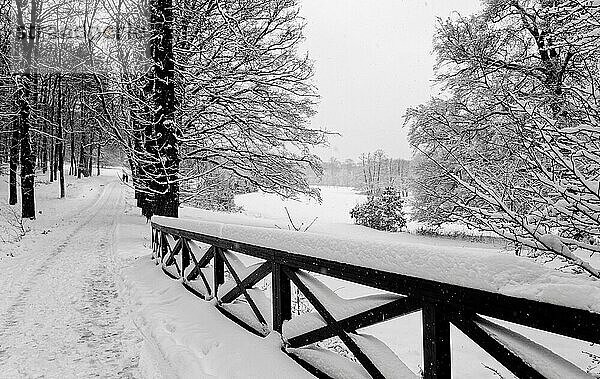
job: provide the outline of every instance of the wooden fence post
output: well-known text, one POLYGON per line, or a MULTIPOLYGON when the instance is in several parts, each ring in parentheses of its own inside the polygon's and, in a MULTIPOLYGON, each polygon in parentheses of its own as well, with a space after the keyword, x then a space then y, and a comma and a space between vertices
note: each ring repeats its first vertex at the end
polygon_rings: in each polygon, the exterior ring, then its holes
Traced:
POLYGON ((273 329, 281 334, 283 321, 291 319, 291 288, 290 279, 281 271, 281 265, 277 263, 273 263, 272 270, 272 290, 273 312, 273 329))
POLYGON ((217 297, 218 289, 219 285, 223 284, 225 280, 224 275, 224 263, 222 255, 222 249, 215 246, 214 249, 214 282, 213 286, 214 292, 213 294, 216 299, 217 297))
POLYGON ((153 226, 151 234, 151 242, 152 252, 151 259, 155 259, 156 251, 156 231, 153 226))
POLYGON ((188 240, 182 237, 181 236, 182 242, 182 251, 181 249, 182 259, 181 276, 184 281, 186 280, 185 269, 189 266, 190 260, 190 251, 188 243, 188 240))
POLYGON ((450 337, 450 324, 448 320, 444 315, 443 310, 432 304, 425 304, 422 310, 423 326, 423 341, 424 363, 424 379, 451 379, 451 374, 450 337))
POLYGON ((166 236, 167 235, 163 232, 161 232, 161 244, 160 259, 160 263, 162 264, 164 260, 164 258, 168 253, 169 246, 168 243, 166 236))

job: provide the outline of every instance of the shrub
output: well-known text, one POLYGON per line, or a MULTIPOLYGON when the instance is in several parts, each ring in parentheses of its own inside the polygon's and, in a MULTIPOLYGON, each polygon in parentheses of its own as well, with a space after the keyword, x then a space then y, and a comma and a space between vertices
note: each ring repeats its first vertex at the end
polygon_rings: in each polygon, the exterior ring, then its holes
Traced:
POLYGON ((355 206, 350 212, 351 217, 354 219, 356 224, 362 225, 379 230, 395 232, 399 231, 407 224, 402 209, 403 201, 400 192, 390 186, 381 192, 375 195, 369 196, 366 202, 355 206))

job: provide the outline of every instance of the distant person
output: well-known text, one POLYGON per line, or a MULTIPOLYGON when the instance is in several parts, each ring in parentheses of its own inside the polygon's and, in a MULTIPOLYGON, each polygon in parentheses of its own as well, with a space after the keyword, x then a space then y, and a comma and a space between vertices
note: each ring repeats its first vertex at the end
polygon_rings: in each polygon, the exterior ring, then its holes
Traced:
POLYGON ((129 181, 129 176, 127 172, 123 171, 122 172, 122 178, 123 182, 128 183, 129 181))

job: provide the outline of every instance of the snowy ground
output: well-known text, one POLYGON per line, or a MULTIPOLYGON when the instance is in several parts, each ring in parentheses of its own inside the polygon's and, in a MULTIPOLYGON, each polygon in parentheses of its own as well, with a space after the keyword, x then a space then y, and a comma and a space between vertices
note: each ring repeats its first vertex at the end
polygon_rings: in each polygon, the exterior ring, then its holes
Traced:
MULTIPOLYGON (((0 338, 0 376, 4 378, 35 377, 139 377, 139 344, 142 339, 130 320, 127 300, 119 295, 119 262, 114 258, 115 236, 124 202, 124 194, 120 184, 110 174, 93 180, 68 181, 69 199, 57 200, 57 186, 41 184, 38 188, 38 221, 26 222, 27 234, 18 243, 3 243, 0 247, 0 338)), ((5 196, 5 185, 0 192, 5 196)))
MULTIPOLYGON (((250 222, 248 218, 243 222, 238 216, 238 222, 242 223, 251 222, 258 226, 274 227, 275 225, 287 229, 289 222, 285 208, 287 208, 294 223, 307 225, 317 218, 310 231, 327 234, 344 235, 358 235, 370 238, 390 240, 390 233, 378 231, 353 224, 353 220, 350 217, 350 211, 355 205, 365 201, 367 196, 357 193, 354 189, 347 187, 333 187, 324 186, 319 187, 323 201, 320 205, 316 200, 304 198, 298 200, 284 199, 276 195, 261 193, 252 193, 236 196, 235 203, 243 208, 243 214, 250 217, 250 222), (261 221, 252 220, 257 219, 261 221)), ((502 248, 506 245, 499 240, 492 241, 485 243, 475 243, 455 238, 421 236, 414 234, 416 230, 424 226, 420 223, 414 222, 409 219, 407 223, 407 232, 394 233, 392 238, 401 240, 435 245, 452 246, 479 247, 487 249, 502 248)), ((477 235, 476 231, 467 229, 465 225, 443 225, 441 233, 450 234, 454 232, 461 232, 466 234, 477 235)), ((190 208, 188 215, 193 216, 202 216, 190 208)), ((410 205, 406 204, 405 214, 410 214, 410 205)), ((219 221, 215 218, 211 217, 210 221, 219 221)))
MULTIPOLYGON (((39 184, 37 190, 38 220, 25 222, 26 235, 19 241, 0 243, 0 372, 0 378, 70 378, 74 377, 133 378, 267 378, 301 378, 311 377, 287 356, 281 353, 278 340, 264 340, 250 334, 222 316, 210 303, 200 301, 177 283, 166 277, 151 261, 149 245, 150 229, 145 220, 133 206, 132 190, 118 181, 119 170, 103 170, 103 176, 78 180, 67 177, 67 199, 57 199, 58 184, 39 184)), ((6 204, 6 181, 0 177, 0 204, 6 204)), ((7 226, 7 221, 2 219, 0 226, 7 226)))
MULTIPOLYGON (((59 377, 236 378, 302 378, 310 376, 280 351, 278 337, 262 339, 247 332, 220 314, 212 303, 199 300, 175 281, 168 278, 150 261, 150 231, 145 219, 133 205, 132 191, 117 180, 118 170, 103 170, 103 176, 79 180, 68 178, 67 199, 57 199, 57 184, 39 184, 38 189, 38 220, 23 225, 29 230, 20 242, 0 243, 0 378, 43 377, 59 377)), ((246 214, 227 215, 187 208, 182 209, 182 217, 239 224, 248 224, 272 228, 288 226, 283 206, 287 206, 295 221, 308 223, 315 217, 320 217, 310 231, 339 235, 367 236, 377 239, 389 239, 390 235, 351 224, 347 212, 361 197, 348 189, 330 188, 323 191, 324 205, 283 201, 269 195, 250 194, 239 197, 236 202, 246 208, 246 214)), ((365 329, 387 343, 409 368, 417 373, 422 365, 420 313, 365 329)), ((498 378, 485 365, 496 368, 507 378, 512 377, 484 352, 453 328, 452 333, 453 359, 456 378, 498 378)), ((598 347, 536 331, 521 329, 524 334, 549 347, 584 369, 591 363, 582 350, 600 353, 598 347)), ((399 232, 392 237, 434 246, 473 247, 493 251, 499 248, 452 239, 434 239, 399 232)), ((341 296, 349 299, 374 292, 368 288, 320 277, 341 296)), ((0 179, 0 203, 5 204, 6 184, 0 179)))

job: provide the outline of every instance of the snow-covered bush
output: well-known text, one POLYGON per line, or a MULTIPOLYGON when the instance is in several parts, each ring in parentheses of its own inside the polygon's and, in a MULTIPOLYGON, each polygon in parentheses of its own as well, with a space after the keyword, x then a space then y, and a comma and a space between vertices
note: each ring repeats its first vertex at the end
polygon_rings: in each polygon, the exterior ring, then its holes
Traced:
POLYGON ((20 215, 14 207, 6 205, 0 205, 0 242, 3 243, 18 242, 29 232, 30 228, 24 224, 24 220, 20 216, 20 215))
POLYGON ((400 192, 392 187, 388 187, 379 193, 368 197, 366 202, 355 206, 350 212, 350 214, 357 224, 362 225, 379 230, 395 232, 399 231, 407 224, 402 210, 403 202, 400 192))

